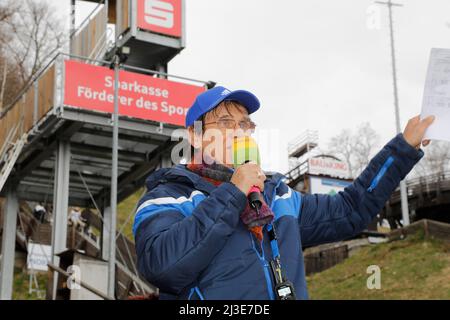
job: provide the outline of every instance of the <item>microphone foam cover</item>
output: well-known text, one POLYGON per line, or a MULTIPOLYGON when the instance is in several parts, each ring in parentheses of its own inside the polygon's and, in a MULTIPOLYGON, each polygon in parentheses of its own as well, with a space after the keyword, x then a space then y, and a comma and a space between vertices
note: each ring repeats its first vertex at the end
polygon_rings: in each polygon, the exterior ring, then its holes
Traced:
POLYGON ((248 136, 244 136, 242 137, 235 137, 233 143, 232 149, 233 153, 233 164, 235 168, 240 165, 244 163, 249 161, 253 161, 260 165, 260 156, 258 146, 256 142, 252 137, 248 136))

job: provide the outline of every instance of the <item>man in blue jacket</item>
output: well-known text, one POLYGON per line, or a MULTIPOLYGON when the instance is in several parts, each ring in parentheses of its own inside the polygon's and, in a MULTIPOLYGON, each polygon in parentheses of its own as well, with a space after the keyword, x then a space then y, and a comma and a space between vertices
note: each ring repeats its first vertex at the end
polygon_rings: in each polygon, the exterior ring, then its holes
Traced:
MULTIPOLYGON (((212 166, 203 163, 199 166, 183 165, 160 169, 149 176, 146 182, 147 192, 138 203, 133 230, 135 238, 139 272, 149 281, 160 289, 160 299, 308 299, 303 258, 302 247, 337 241, 351 237, 362 231, 380 211, 400 182, 423 156, 423 151, 418 147, 429 144, 428 140, 422 140, 426 129, 433 121, 433 116, 420 120, 418 116, 410 119, 402 135, 398 134, 379 151, 360 175, 344 190, 335 195, 313 194, 303 194, 288 187, 284 182, 282 174, 263 172, 257 163, 250 162, 231 169, 224 152, 210 152, 207 156, 216 162, 224 175, 208 175, 212 166), (249 206, 247 194, 252 186, 258 187, 262 192, 261 214, 254 215, 254 208, 249 206)), ((191 143, 195 149, 199 148, 196 138, 201 138, 202 130, 212 129, 227 132, 243 129, 251 132, 255 126, 248 116, 259 108, 259 101, 252 93, 242 90, 232 91, 219 86, 200 94, 188 112, 186 122, 191 143), (194 122, 202 123, 200 132, 194 128, 194 122)), ((200 147, 206 147, 211 142, 202 141, 200 147)), ((235 134, 224 134, 224 139, 230 139, 235 134)))

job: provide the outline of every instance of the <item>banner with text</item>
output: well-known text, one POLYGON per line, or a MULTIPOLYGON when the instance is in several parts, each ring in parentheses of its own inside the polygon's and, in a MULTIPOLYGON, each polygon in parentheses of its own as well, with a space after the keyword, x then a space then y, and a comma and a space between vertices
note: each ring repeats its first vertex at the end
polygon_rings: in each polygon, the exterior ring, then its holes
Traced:
MULTIPOLYGON (((119 74, 119 111, 120 115, 184 126, 187 111, 194 101, 197 95, 204 91, 206 87, 177 82, 122 70, 119 74)), ((106 67, 92 65, 66 59, 65 67, 64 104, 81 108, 112 113, 114 106, 114 71, 106 67)))

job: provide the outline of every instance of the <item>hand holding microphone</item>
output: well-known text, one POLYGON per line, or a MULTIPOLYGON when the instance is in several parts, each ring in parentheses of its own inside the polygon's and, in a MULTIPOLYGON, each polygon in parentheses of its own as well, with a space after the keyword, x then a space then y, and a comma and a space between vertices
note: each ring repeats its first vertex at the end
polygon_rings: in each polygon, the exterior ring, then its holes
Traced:
POLYGON ((250 191, 253 186, 257 187, 260 191, 264 191, 264 182, 266 178, 260 167, 257 163, 253 162, 247 162, 237 167, 230 181, 237 187, 245 194, 247 195, 250 191))

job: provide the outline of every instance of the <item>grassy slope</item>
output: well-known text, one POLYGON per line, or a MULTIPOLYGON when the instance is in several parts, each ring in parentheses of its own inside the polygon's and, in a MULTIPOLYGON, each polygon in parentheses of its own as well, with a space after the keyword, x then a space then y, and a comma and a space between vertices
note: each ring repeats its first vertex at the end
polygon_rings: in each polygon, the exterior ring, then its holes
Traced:
POLYGON ((122 232, 131 240, 134 241, 132 230, 133 223, 134 219, 134 215, 135 207, 142 194, 145 189, 140 189, 118 204, 117 215, 117 227, 119 231, 120 229, 127 220, 126 224, 124 227, 122 232), (127 219, 131 213, 131 215, 128 221, 127 219))
POLYGON ((423 240, 423 234, 419 233, 404 240, 370 246, 362 248, 353 256, 342 263, 320 273, 307 277, 310 299, 450 299, 450 245, 436 240, 423 240), (366 272, 368 265, 378 265, 381 270, 381 289, 367 289, 366 283, 369 276, 366 272))
POLYGON ((47 280, 46 274, 38 274, 37 277, 39 288, 42 292, 42 296, 38 297, 36 292, 29 294, 29 275, 21 270, 15 268, 14 276, 13 291, 13 300, 41 300, 45 299, 45 292, 47 280))

